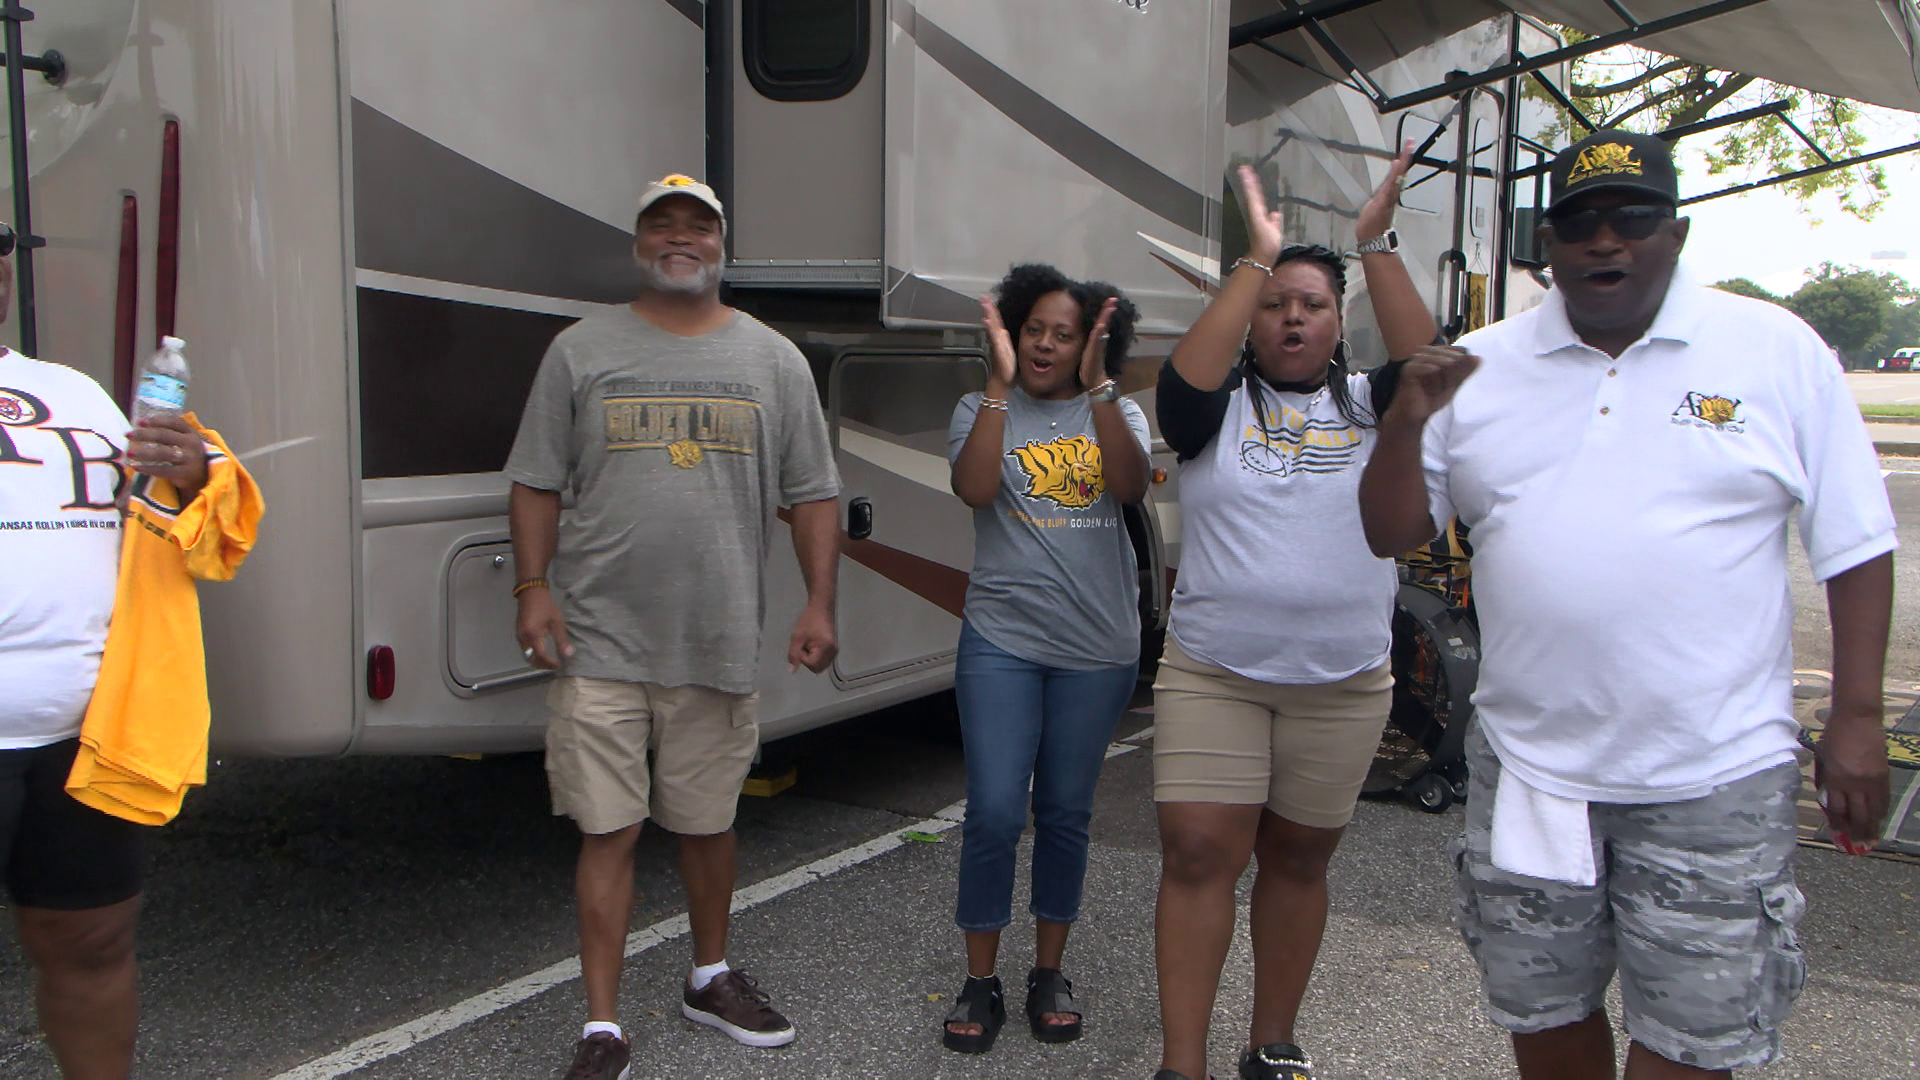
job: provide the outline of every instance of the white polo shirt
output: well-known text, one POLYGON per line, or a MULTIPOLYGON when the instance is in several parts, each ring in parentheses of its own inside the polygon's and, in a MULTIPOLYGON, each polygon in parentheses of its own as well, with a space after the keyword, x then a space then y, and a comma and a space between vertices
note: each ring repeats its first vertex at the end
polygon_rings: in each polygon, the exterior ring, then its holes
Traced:
POLYGON ((1425 468, 1435 522, 1457 515, 1472 529, 1473 583, 1483 636, 1483 659, 1474 700, 1480 722, 1504 766, 1538 789, 1568 798, 1607 802, 1679 801, 1791 758, 1798 729, 1791 711, 1791 601, 1787 569, 1788 517, 1795 512, 1816 579, 1824 580, 1896 548, 1895 524, 1873 447, 1835 357, 1811 328, 1781 307, 1676 280, 1650 332, 1616 360, 1578 340, 1557 290, 1541 306, 1461 339, 1484 363, 1425 431, 1425 468))

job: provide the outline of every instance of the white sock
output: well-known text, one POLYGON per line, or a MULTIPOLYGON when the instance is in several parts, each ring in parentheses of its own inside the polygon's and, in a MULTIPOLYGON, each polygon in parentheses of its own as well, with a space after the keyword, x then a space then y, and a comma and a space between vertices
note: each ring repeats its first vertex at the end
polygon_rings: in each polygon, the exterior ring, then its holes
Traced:
POLYGON ((730 969, 727 960, 723 959, 713 964, 702 966, 696 966, 691 969, 689 981, 692 988, 696 991, 704 990, 712 980, 730 969))
POLYGON ((620 1025, 616 1023, 596 1021, 591 1021, 584 1026, 582 1038, 588 1038, 597 1033, 609 1033, 624 1042, 624 1034, 620 1025))

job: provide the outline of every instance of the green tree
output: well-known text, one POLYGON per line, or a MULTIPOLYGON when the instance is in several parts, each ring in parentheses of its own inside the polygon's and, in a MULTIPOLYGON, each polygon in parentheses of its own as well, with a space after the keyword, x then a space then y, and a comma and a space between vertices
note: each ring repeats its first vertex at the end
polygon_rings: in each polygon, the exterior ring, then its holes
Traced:
POLYGON ((1866 350, 1866 358, 1871 359, 1890 356, 1900 348, 1920 347, 1920 301, 1910 301, 1903 304, 1896 304, 1886 315, 1880 335, 1866 350))
POLYGON ((1770 291, 1747 278, 1741 277, 1724 280, 1716 283, 1712 287, 1719 290, 1784 306, 1786 302, 1785 298, 1770 291))
POLYGON ((1834 348, 1851 367, 1866 359, 1867 347, 1877 341, 1896 302, 1896 291, 1912 291, 1898 276, 1823 263, 1812 278, 1788 299, 1787 306, 1817 331, 1830 347, 1834 348))
MULTIPOLYGON (((1762 117, 1722 129, 1705 153, 1709 174, 1742 183, 1822 165, 1820 156, 1802 142, 1785 121, 1790 119, 1836 161, 1862 152, 1872 140, 1873 128, 1911 124, 1910 116, 1684 60, 1635 46, 1617 46, 1570 62, 1566 90, 1585 115, 1601 127, 1620 127, 1650 133, 1779 101, 1787 102, 1787 114, 1762 117)), ((1870 220, 1887 198, 1887 174, 1883 163, 1871 163, 1794 180, 1781 186, 1802 204, 1823 191, 1835 194, 1843 211, 1870 220)), ((1569 114, 1531 81, 1525 95, 1546 104, 1559 118, 1541 134, 1548 145, 1566 145, 1584 133, 1569 114)), ((1570 45, 1590 40, 1591 36, 1568 26, 1555 27, 1570 45)))

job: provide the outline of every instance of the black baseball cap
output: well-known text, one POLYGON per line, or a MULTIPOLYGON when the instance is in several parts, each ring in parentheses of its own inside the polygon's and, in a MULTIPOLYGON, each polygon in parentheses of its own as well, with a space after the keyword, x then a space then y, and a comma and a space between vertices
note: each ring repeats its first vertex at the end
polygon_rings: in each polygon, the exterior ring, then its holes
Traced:
POLYGON ((1550 166, 1550 215, 1569 200, 1592 191, 1611 190, 1629 191, 1649 196, 1676 207, 1679 203, 1677 180, 1670 144, 1659 137, 1615 129, 1599 129, 1561 152, 1550 166))

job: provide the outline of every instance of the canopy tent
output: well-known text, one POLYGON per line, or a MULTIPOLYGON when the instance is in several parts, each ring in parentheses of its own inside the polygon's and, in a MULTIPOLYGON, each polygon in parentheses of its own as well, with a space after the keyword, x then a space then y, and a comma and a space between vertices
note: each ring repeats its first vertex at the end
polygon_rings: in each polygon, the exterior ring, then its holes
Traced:
POLYGON ((1276 0, 1282 11, 1235 25, 1229 38, 1234 47, 1262 42, 1298 30, 1308 35, 1345 67, 1339 54, 1353 45, 1379 40, 1401 52, 1505 13, 1570 25, 1595 36, 1595 40, 1545 54, 1520 58, 1489 72, 1469 74, 1443 84, 1375 98, 1382 111, 1392 111, 1464 89, 1535 70, 1614 45, 1631 43, 1679 57, 1814 91, 1920 113, 1919 7, 1914 0, 1276 0))
MULTIPOLYGON (((1558 87, 1542 73, 1581 56, 1626 43, 1811 91, 1920 113, 1920 0, 1272 0, 1281 10, 1241 21, 1231 29, 1231 47, 1256 46, 1350 86, 1387 114, 1521 76, 1534 75, 1549 92, 1560 96, 1558 87), (1447 35, 1502 16, 1564 24, 1594 36, 1588 42, 1526 54, 1515 48, 1506 62, 1480 72, 1455 72, 1444 82, 1422 87, 1382 86, 1366 73, 1387 57, 1403 55, 1447 35), (1310 56, 1317 51, 1337 70, 1328 71, 1310 56)), ((1795 127, 1822 162, 1814 167, 1684 200, 1696 202, 1920 149, 1919 142, 1836 160, 1795 127)), ((1670 140, 1763 115, 1779 115, 1793 126, 1782 101, 1662 132, 1670 140)), ((1540 170, 1538 166, 1513 172, 1509 179, 1520 180, 1540 170)))

